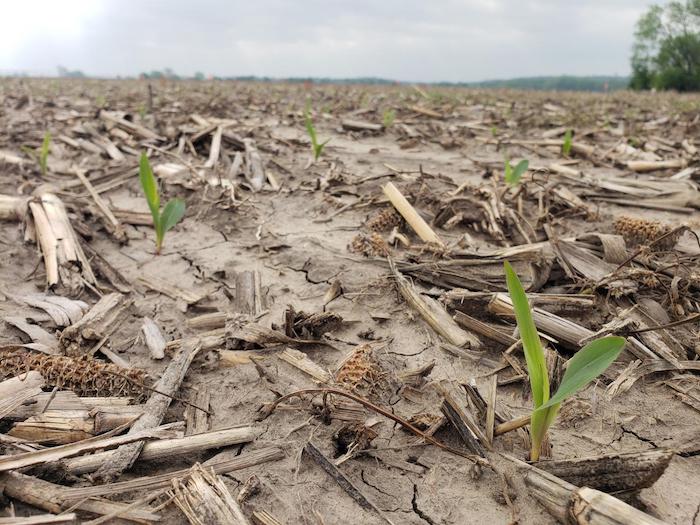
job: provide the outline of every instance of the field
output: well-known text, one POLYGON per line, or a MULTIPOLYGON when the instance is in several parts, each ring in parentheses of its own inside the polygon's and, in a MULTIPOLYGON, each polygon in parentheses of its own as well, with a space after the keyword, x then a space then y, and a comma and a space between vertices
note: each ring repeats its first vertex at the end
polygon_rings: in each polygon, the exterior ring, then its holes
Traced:
POLYGON ((594 523, 600 504, 579 499, 578 487, 587 486, 615 496, 625 512, 615 523, 642 523, 629 505, 667 524, 700 523, 700 338, 700 191, 700 96, 650 93, 577 94, 515 91, 255 83, 0 79, 0 380, 1 445, 0 474, 6 515, 76 512, 78 518, 170 523, 371 524, 556 523, 576 497, 580 523, 594 523), (627 337, 627 347, 610 369, 564 404, 549 433, 548 457, 528 467, 529 382, 502 271, 505 259, 514 265, 536 310, 536 325, 546 343, 550 378, 556 385, 568 360, 588 338, 611 333, 627 337), (160 185, 161 203, 178 196, 186 201, 185 218, 166 234, 161 254, 156 254, 152 218, 139 181, 139 154, 146 152, 160 185), (545 470, 571 483, 547 509, 537 479, 545 470), (530 168, 512 185, 504 181, 504 163, 528 159, 530 168), (330 140, 314 162, 305 117, 307 105, 319 142, 330 140), (42 144, 49 131, 48 152, 42 169, 42 144))

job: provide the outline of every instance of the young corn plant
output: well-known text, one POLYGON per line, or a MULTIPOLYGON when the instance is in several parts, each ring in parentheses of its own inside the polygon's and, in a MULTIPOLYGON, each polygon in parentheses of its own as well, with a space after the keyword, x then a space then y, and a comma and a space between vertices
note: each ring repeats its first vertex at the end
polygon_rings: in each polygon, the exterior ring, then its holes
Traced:
POLYGON ((317 161, 321 155, 325 146, 330 140, 330 138, 319 144, 317 136, 316 131, 311 118, 310 109, 310 105, 307 105, 305 112, 305 125, 312 144, 312 150, 314 157, 314 161, 317 161))
POLYGON ((572 131, 570 128, 566 130, 562 147, 562 152, 563 156, 568 157, 571 151, 572 145, 572 131))
POLYGON ((46 175, 48 171, 48 157, 50 150, 51 135, 50 132, 46 131, 42 144, 39 150, 39 163, 42 176, 46 175))
POLYGON ((566 369, 557 392, 550 397, 549 377, 542 345, 534 323, 527 297, 520 281, 510 264, 506 260, 505 269, 507 285, 513 305, 527 365, 534 407, 530 424, 531 444, 530 461, 538 461, 542 445, 549 427, 554 420, 563 401, 574 394, 604 372, 618 357, 626 342, 624 338, 615 336, 599 338, 585 345, 567 362, 566 369))
POLYGON ((185 204, 183 200, 179 198, 170 199, 161 212, 160 205, 160 199, 158 185, 151 168, 148 158, 145 153, 142 153, 140 160, 139 172, 140 180, 153 220, 154 227, 156 234, 156 254, 160 254, 166 232, 172 228, 181 220, 185 213, 185 204))
POLYGON ((504 176, 505 180, 509 185, 514 186, 518 184, 524 173, 528 170, 529 166, 529 160, 521 160, 514 168, 510 163, 510 161, 506 160, 505 165, 505 171, 504 176))
POLYGON ((396 114, 396 112, 392 109, 386 109, 383 113, 383 124, 384 128, 388 128, 392 126, 394 122, 396 114))

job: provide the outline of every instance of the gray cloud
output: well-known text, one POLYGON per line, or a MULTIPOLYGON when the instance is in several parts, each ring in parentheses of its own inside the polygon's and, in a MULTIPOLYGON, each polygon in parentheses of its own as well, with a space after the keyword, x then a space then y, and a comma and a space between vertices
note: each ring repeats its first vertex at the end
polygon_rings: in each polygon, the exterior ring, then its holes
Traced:
MULTIPOLYGON (((88 13, 83 2, 72 0, 46 24, 36 23, 37 11, 24 8, 3 17, 0 29, 22 28, 0 37, 0 71, 20 69, 35 72, 53 72, 58 63, 96 75, 132 75, 169 66, 183 75, 199 71, 219 75, 317 76, 340 77, 374 76, 417 81, 464 81, 522 76, 569 74, 627 74, 633 29, 646 4, 637 0, 592 0, 565 2, 558 0, 443 0, 434 2, 411 0, 303 0, 298 2, 278 0, 241 1, 237 0, 91 0, 88 13), (62 23, 70 24, 69 30, 60 28, 62 23), (31 31, 32 25, 42 29, 31 31)), ((25 0, 25 4, 45 4, 56 0, 25 0)))

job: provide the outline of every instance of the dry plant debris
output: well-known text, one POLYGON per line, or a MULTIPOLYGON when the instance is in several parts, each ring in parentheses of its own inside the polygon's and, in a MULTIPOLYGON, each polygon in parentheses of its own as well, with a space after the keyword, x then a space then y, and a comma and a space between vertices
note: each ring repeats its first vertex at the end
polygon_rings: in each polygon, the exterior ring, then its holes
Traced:
POLYGON ((45 380, 46 385, 50 387, 70 390, 81 396, 90 397, 127 397, 132 396, 140 398, 146 395, 149 380, 145 371, 133 368, 124 369, 112 364, 88 357, 75 358, 67 356, 43 354, 22 349, 0 351, 0 377, 4 379, 23 375, 30 371, 39 372, 45 380))
POLYGON ((671 250, 676 244, 680 236, 680 232, 659 240, 662 236, 667 235, 671 232, 673 228, 658 221, 626 216, 621 216, 616 219, 614 223, 615 232, 624 237, 626 241, 633 246, 642 245, 648 245, 654 241, 660 240, 654 244, 652 249, 659 250, 671 250))
POLYGON ((616 523, 690 523, 697 513, 700 346, 700 247, 694 235, 700 228, 700 96, 688 94, 508 92, 422 87, 223 82, 44 80, 0 78, 0 324, 1 462, 15 468, 0 475, 5 517, 76 512, 79 520, 128 520, 179 524, 222 521, 247 523, 387 523, 546 523, 576 514, 579 520, 616 517, 616 523), (575 394, 549 431, 551 463, 523 464, 529 445, 528 375, 502 271, 507 259, 523 281, 553 380, 587 341, 611 335, 625 336, 628 345, 598 381, 575 394), (151 216, 137 177, 141 153, 147 154, 163 200, 184 199, 188 211, 155 257, 151 216), (327 145, 312 163, 305 114, 310 99, 314 132, 327 145), (505 160, 529 168, 505 181, 505 160), (617 498, 617 490, 639 493, 631 502, 645 513, 617 498), (50 135, 45 162, 35 156, 50 135), (96 452, 105 441, 118 447, 96 452))

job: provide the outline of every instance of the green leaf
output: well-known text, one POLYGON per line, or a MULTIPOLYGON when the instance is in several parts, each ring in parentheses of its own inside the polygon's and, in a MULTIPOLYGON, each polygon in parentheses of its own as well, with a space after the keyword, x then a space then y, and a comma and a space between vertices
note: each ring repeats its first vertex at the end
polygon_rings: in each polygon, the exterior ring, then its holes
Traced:
POLYGON ((539 336, 532 317, 527 297, 519 279, 509 262, 504 262, 507 285, 512 302, 525 355, 535 409, 541 406, 549 400, 549 382, 544 353, 539 336))
POLYGON ((160 223, 163 235, 180 221, 184 215, 186 207, 183 199, 175 198, 168 202, 163 209, 160 219, 160 223))
POLYGON ((525 172, 529 169, 529 160, 521 160, 514 168, 507 162, 506 169, 506 174, 505 176, 506 182, 512 185, 517 185, 525 172))
POLYGON ((140 181, 150 210, 153 220, 154 226, 158 231, 159 225, 158 227, 160 216, 160 202, 157 183, 154 177, 148 158, 145 153, 142 153, 140 160, 139 171, 140 181))
POLYGON ((508 160, 506 160, 505 165, 504 180, 509 184, 513 184, 512 170, 513 170, 512 166, 508 160))
POLYGON ((44 136, 44 137, 40 151, 40 156, 39 160, 40 164, 40 168, 42 175, 46 175, 48 168, 47 163, 50 150, 51 134, 47 131, 44 136))
POLYGON ((567 157, 568 157, 571 151, 572 145, 572 131, 571 129, 567 129, 564 138, 564 142, 562 148, 562 154, 567 157))
POLYGON ((566 370, 556 394, 547 402, 540 406, 538 410, 546 409, 554 405, 559 404, 585 386, 602 373, 615 361, 626 344, 626 340, 622 337, 613 336, 597 339, 589 343, 580 350, 568 361, 566 370))
POLYGON ((315 160, 319 160, 318 159, 321 155, 325 146, 331 140, 330 138, 328 139, 322 143, 315 145, 314 150, 314 156, 315 160))
POLYGON ((305 115, 305 125, 308 133, 310 137, 314 151, 317 147, 317 138, 314 126, 311 118, 309 109, 307 108, 305 115))

